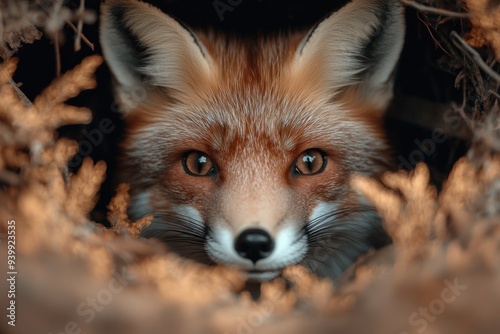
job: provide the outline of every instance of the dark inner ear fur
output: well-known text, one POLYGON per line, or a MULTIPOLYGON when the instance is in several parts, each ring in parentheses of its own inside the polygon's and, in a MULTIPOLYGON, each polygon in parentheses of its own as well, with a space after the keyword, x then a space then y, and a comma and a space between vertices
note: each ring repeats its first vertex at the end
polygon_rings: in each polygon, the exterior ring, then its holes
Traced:
POLYGON ((168 68, 180 66, 181 61, 187 57, 197 58, 192 54, 194 50, 188 51, 189 46, 199 50, 199 59, 207 59, 205 47, 193 32, 178 20, 171 16, 146 3, 138 1, 126 1, 109 1, 103 4, 103 11, 101 33, 104 54, 112 68, 115 76, 122 77, 120 84, 127 86, 131 84, 133 78, 138 82, 154 85, 155 77, 161 73, 157 70, 151 70, 152 65, 168 68), (162 34, 165 29, 171 33, 171 40, 167 39, 162 34), (160 47, 165 49, 161 52, 160 47), (161 58, 164 53, 165 57, 161 58))
MULTIPOLYGON (((110 24, 114 26, 114 33, 118 34, 116 43, 113 44, 119 45, 123 49, 120 55, 120 60, 127 65, 131 69, 137 69, 145 65, 143 60, 147 55, 147 48, 143 46, 131 29, 126 25, 124 17, 126 15, 124 7, 116 6, 111 6, 108 10, 113 22, 110 24)), ((136 72, 140 79, 144 79, 144 75, 139 72, 136 72)))
MULTIPOLYGON (((388 28, 386 29, 392 22, 394 13, 390 11, 390 6, 389 2, 385 2, 380 6, 380 10, 375 13, 379 21, 379 23, 372 32, 370 36, 369 36, 365 45, 361 47, 360 55, 362 62, 376 64, 380 64, 383 58, 386 57, 385 49, 382 45, 387 39, 388 28)), ((388 78, 387 82, 391 81, 396 67, 395 67, 392 74, 388 78)), ((368 67, 367 71, 369 72, 375 69, 368 67)), ((359 74, 364 77, 367 73, 366 72, 359 74)))

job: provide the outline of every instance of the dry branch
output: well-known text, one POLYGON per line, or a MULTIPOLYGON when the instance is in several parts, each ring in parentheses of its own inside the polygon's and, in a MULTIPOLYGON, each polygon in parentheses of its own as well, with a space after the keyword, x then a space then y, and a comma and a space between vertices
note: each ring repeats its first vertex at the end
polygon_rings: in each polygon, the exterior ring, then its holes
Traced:
POLYGON ((400 0, 402 3, 406 5, 414 8, 420 11, 448 17, 453 18, 468 18, 471 16, 470 13, 460 13, 447 10, 424 5, 410 0, 400 0))

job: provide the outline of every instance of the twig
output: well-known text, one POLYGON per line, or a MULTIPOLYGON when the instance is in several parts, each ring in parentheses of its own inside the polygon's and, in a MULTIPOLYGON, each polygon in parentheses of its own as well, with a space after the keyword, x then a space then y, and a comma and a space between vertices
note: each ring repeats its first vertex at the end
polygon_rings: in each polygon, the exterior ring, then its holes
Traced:
POLYGON ((451 34, 452 38, 461 45, 456 45, 466 50, 469 55, 484 72, 488 75, 495 80, 500 83, 500 74, 496 72, 490 67, 486 64, 478 52, 475 50, 461 38, 459 34, 452 30, 451 34))
POLYGON ((500 100, 500 94, 499 94, 494 91, 490 89, 489 92, 490 93, 496 97, 496 98, 500 100))
POLYGON ((474 133, 474 125, 467 116, 464 111, 463 107, 459 107, 455 104, 453 103, 452 105, 455 112, 457 112, 462 118, 469 129, 471 133, 474 133))
POLYGON ((18 85, 14 82, 12 78, 9 78, 8 80, 10 85, 13 87, 18 96, 25 106, 29 108, 30 107, 32 106, 32 102, 28 99, 24 93, 20 90, 18 85))
POLYGON ((54 42, 56 61, 56 76, 59 77, 60 77, 61 73, 61 59, 60 54, 59 43, 58 32, 56 32, 54 36, 54 42))
POLYGON ((473 125, 469 120, 464 111, 466 107, 467 103, 467 91, 466 80, 464 76, 463 81, 464 81, 462 85, 463 89, 462 88, 463 94, 463 99, 462 104, 460 107, 454 103, 452 103, 453 110, 458 113, 462 118, 472 134, 474 134, 473 125))
POLYGON ((14 90, 23 104, 28 108, 32 107, 32 103, 20 89, 19 90, 20 85, 16 84, 16 83, 13 79, 11 74, 1 68, 0 67, 1 72, 0 73, 0 78, 1 76, 2 80, 5 79, 14 90))
POLYGON ((406 5, 414 8, 420 11, 422 11, 434 14, 441 15, 449 17, 458 18, 468 18, 471 16, 470 13, 460 13, 444 9, 437 8, 428 6, 409 0, 400 0, 402 3, 406 5))
POLYGON ((81 14, 84 12, 85 8, 85 2, 84 0, 80 0, 80 5, 78 11, 80 15, 80 17, 77 24, 77 30, 75 38, 74 45, 75 51, 79 51, 81 48, 81 38, 83 27, 83 18, 81 14))
MULTIPOLYGON (((93 43, 92 43, 82 32, 80 36, 84 43, 86 44, 90 47, 93 52, 95 48, 95 47, 93 43)), ((72 22, 68 20, 66 22, 71 29, 76 33, 78 33, 78 29, 72 22)), ((75 44, 75 47, 76 49, 76 45, 75 44)), ((74 43, 76 44, 76 42, 74 43)), ((76 51, 78 51, 77 49, 76 51)))
POLYGON ((427 23, 420 17, 419 13, 417 13, 417 17, 424 25, 428 31, 430 36, 439 48, 445 53, 451 57, 451 54, 444 49, 440 43, 434 36, 430 28, 428 23, 427 23))

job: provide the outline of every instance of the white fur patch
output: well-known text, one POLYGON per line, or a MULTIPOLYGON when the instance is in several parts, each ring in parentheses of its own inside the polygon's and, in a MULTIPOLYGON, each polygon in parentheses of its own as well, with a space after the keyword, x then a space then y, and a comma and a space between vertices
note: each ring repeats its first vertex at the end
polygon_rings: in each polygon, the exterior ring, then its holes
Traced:
POLYGON ((217 263, 222 263, 242 268, 242 269, 249 270, 253 269, 253 264, 251 260, 240 257, 234 248, 234 244, 235 238, 232 233, 227 227, 220 226, 213 227, 211 236, 207 238, 206 250, 211 259, 217 263))
POLYGON ((332 202, 330 203, 323 202, 319 202, 313 210, 309 218, 310 222, 311 221, 315 220, 331 212, 338 210, 338 206, 337 204, 332 202))
POLYGON ((278 233, 274 241, 275 247, 270 256, 257 262, 255 268, 258 270, 272 270, 281 269, 287 266, 300 262, 307 252, 307 239, 305 235, 301 236, 293 224, 290 223, 284 226, 278 233))
POLYGON ((185 217, 190 218, 190 220, 198 222, 203 226, 203 220, 198 210, 194 207, 190 205, 180 205, 175 207, 174 212, 180 215, 185 217))
POLYGON ((260 260, 254 264, 251 260, 240 257, 234 248, 234 244, 236 236, 226 227, 220 226, 213 228, 213 234, 207 241, 206 250, 210 257, 216 262, 238 267, 244 270, 254 270, 266 272, 279 272, 287 266, 299 263, 303 258, 307 252, 307 239, 306 235, 300 236, 298 230, 291 225, 293 224, 288 224, 278 232, 274 242, 275 246, 273 251, 270 256, 260 260))

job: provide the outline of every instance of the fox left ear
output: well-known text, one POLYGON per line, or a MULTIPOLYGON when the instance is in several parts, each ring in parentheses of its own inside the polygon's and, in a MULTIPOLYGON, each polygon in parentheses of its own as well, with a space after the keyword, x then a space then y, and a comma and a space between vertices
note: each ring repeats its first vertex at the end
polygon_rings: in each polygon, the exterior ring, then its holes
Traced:
MULTIPOLYGON (((301 78, 307 78, 306 82, 321 93, 330 96, 341 93, 350 88, 354 88, 358 98, 380 109, 385 109, 392 98, 394 73, 404 41, 405 30, 403 9, 398 0, 354 0, 328 17, 311 30, 300 44, 296 52, 292 67, 293 73, 301 78)), ((305 84, 304 80, 298 80, 305 84)))
POLYGON ((106 0, 101 6, 101 21, 100 38, 104 56, 116 80, 115 88, 120 101, 122 111, 127 112, 139 103, 133 92, 139 88, 159 87, 167 89, 171 96, 178 99, 186 99, 193 95, 200 85, 209 81, 212 73, 212 61, 203 44, 194 33, 187 29, 174 19, 156 8, 144 2, 136 0, 106 0))

